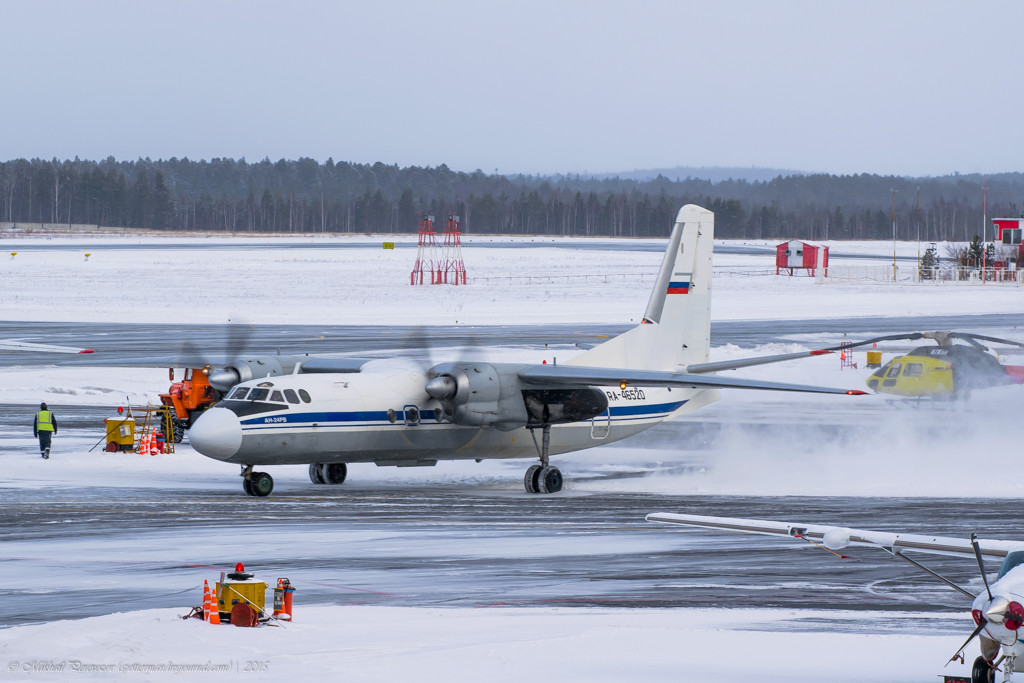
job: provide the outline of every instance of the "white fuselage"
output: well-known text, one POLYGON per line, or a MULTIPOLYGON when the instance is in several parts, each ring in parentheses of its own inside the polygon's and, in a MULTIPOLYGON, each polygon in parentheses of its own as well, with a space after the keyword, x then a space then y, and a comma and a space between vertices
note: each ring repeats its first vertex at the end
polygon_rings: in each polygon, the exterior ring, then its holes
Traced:
MULTIPOLYGON (((234 387, 226 399, 202 416, 189 432, 190 443, 202 454, 222 461, 250 465, 373 462, 382 465, 433 465, 439 460, 537 457, 539 451, 530 429, 523 427, 507 429, 452 424, 445 415, 441 403, 424 393, 427 378, 423 369, 408 361, 392 359, 368 362, 358 373, 295 374, 245 382, 234 387), (232 399, 242 390, 266 389, 256 401, 232 399)), ((592 419, 552 426, 550 452, 554 454, 582 450, 632 436, 674 416, 681 415, 717 399, 717 391, 694 389, 600 387, 608 399, 608 410, 592 419)))

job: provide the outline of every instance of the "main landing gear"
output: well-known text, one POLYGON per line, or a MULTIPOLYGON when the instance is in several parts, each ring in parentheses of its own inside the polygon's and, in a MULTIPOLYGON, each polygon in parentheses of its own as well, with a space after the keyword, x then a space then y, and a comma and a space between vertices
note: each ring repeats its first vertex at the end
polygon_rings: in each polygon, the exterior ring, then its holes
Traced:
POLYGON ((246 465, 242 467, 241 475, 243 478, 243 489, 248 495, 258 497, 266 497, 272 492, 274 485, 273 479, 268 473, 262 472, 252 472, 253 465, 246 465))
MULTIPOLYGON (((524 487, 528 493, 554 493, 560 491, 563 485, 563 478, 559 469, 549 465, 550 424, 544 424, 542 428, 542 441, 539 450, 541 464, 529 467, 524 476, 524 487)), ((530 434, 533 435, 533 427, 530 434)), ((536 440, 534 436, 535 445, 536 440)))
POLYGON ((309 465, 309 477, 312 483, 319 484, 337 485, 343 483, 347 476, 347 467, 345 463, 313 463, 309 465))

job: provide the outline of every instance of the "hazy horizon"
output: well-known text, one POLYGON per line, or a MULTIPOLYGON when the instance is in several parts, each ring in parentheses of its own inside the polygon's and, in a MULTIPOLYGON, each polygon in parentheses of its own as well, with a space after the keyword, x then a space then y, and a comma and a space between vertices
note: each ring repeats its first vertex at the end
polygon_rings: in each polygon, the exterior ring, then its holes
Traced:
POLYGON ((23 2, 0 0, 7 32, 0 45, 5 71, 6 106, 0 108, 0 158, 121 159, 217 158, 339 160, 515 174, 623 174, 635 169, 697 167, 800 169, 804 173, 897 175, 911 177, 1013 172, 1024 152, 1013 115, 1024 103, 1017 81, 1018 27, 1024 24, 1024 5, 1006 0, 974 5, 944 0, 833 2, 786 0, 771 3, 578 0, 494 3, 448 0, 428 4, 399 0, 368 4, 301 1, 284 6, 267 0, 182 1, 166 5, 119 0, 23 2))

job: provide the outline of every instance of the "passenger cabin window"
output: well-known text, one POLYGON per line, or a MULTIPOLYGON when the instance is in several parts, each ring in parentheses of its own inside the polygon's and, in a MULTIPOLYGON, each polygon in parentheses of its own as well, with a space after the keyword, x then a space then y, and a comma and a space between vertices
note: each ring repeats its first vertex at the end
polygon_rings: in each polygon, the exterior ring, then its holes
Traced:
POLYGON ((295 391, 291 389, 284 389, 284 395, 288 402, 292 404, 298 404, 300 401, 295 391))
POLYGON ((276 390, 271 393, 270 400, 275 402, 279 402, 283 403, 284 399, 283 395, 281 391, 276 390))
POLYGON ((918 377, 922 376, 923 372, 923 364, 919 363, 908 363, 905 367, 903 375, 905 377, 918 377))
POLYGON ((244 400, 250 389, 243 387, 241 387, 234 390, 228 398, 236 400, 244 400))
POLYGON ((261 401, 266 400, 269 394, 270 393, 268 389, 264 389, 256 388, 258 389, 253 389, 249 396, 249 400, 254 401, 261 401))

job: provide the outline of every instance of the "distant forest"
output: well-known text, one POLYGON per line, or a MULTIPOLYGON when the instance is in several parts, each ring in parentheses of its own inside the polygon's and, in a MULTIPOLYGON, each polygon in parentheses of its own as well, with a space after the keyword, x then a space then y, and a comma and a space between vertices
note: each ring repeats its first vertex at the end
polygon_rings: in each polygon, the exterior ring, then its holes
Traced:
POLYGON ((728 238, 891 239, 893 189, 898 239, 965 242, 982 233, 983 185, 988 187, 987 217, 1018 216, 1024 197, 1024 173, 913 178, 871 175, 788 175, 762 181, 653 178, 649 180, 578 176, 508 176, 454 171, 443 165, 432 168, 325 161, 309 159, 251 162, 229 159, 194 161, 187 159, 120 161, 110 158, 102 161, 16 160, 0 163, 0 222, 91 224, 103 226, 182 231, 416 233, 418 214, 433 214, 440 225, 449 214, 459 214, 464 233, 647 237, 667 235, 679 206, 696 202, 716 213, 716 236, 728 238))

